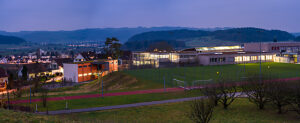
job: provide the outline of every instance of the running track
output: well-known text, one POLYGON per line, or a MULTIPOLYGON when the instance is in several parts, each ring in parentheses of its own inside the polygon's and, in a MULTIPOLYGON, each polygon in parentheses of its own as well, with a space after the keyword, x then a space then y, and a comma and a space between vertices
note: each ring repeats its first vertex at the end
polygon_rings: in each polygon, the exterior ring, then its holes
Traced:
MULTIPOLYGON (((117 96, 128 95, 144 94, 155 93, 161 93, 166 91, 167 92, 174 92, 183 91, 186 89, 182 88, 167 88, 165 89, 157 89, 145 90, 141 90, 125 92, 106 93, 103 94, 103 97, 117 96)), ((92 98, 102 97, 102 95, 100 94, 90 94, 86 95, 79 95, 73 96, 55 97, 51 97, 47 98, 48 101, 52 101, 67 100, 79 99, 92 98)), ((293 81, 300 80, 300 77, 296 77, 294 78, 276 79, 272 81, 293 81)), ((20 100, 10 101, 11 104, 28 103, 29 103, 29 100, 27 99, 25 100, 20 100)), ((39 99, 31 99, 31 102, 40 102, 43 100, 39 99)), ((217 86, 214 84, 208 84, 210 85, 206 85, 206 87, 217 86)), ((242 83, 244 82, 240 82, 238 83, 242 83)))

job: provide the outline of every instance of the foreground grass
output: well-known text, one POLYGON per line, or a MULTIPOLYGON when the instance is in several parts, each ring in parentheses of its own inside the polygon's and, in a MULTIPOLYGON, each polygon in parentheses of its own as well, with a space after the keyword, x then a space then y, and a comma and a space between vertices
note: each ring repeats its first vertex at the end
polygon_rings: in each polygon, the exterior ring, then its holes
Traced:
MULTIPOLYGON (((49 101, 47 102, 48 108, 49 111, 58 110, 64 110, 66 107, 66 103, 68 103, 68 108, 71 109, 89 108, 94 107, 99 107, 116 105, 129 104, 143 102, 157 101, 161 100, 174 99, 180 98, 191 97, 201 96, 201 92, 194 90, 196 91, 178 92, 158 93, 145 94, 129 95, 117 96, 107 97, 101 98, 103 97, 93 98, 81 99, 67 100, 53 101, 49 101)), ((26 104, 19 104, 17 105, 30 106, 34 108, 35 108, 36 104, 38 105, 38 111, 47 111, 45 110, 47 109, 42 106, 42 102, 36 102, 38 103, 26 104)))
POLYGON ((13 111, 9 111, 4 109, 0 109, 0 122, 3 123, 20 123, 24 122, 25 123, 35 123, 52 122, 60 122, 60 119, 58 117, 54 116, 48 116, 38 115, 30 113, 17 112, 13 111))
MULTIPOLYGON (((133 108, 119 109, 104 111, 89 112, 68 114, 60 116, 61 118, 70 119, 81 122, 91 121, 92 122, 138 122, 155 123, 159 122, 164 123, 168 122, 181 123, 188 123, 193 121, 188 119, 187 114, 188 110, 190 109, 189 104, 192 102, 183 102, 181 103, 175 103, 159 105, 138 107, 133 108)), ((212 123, 269 123, 279 123, 288 122, 295 123, 300 122, 299 116, 292 112, 290 112, 281 115, 276 113, 276 111, 269 104, 265 110, 258 110, 256 106, 248 101, 247 99, 237 99, 229 108, 228 110, 224 110, 221 106, 216 107, 214 111, 213 116, 211 120, 212 123)))
MULTIPOLYGON (((164 123, 168 122, 175 123, 192 123, 192 121, 186 116, 190 108, 189 106, 191 102, 182 102, 180 103, 173 103, 157 105, 137 107, 131 108, 119 109, 100 111, 66 114, 62 115, 50 116, 38 115, 34 114, 17 112, 0 109, 0 122, 37 122, 60 122, 64 123, 73 122, 77 122, 81 123, 92 122, 114 123, 121 122, 119 123, 128 122, 151 123, 155 123, 159 122, 164 123)), ((248 101, 248 99, 244 98, 239 98, 233 102, 228 109, 229 110, 224 110, 220 105, 215 108, 211 122, 214 123, 288 123, 296 123, 300 122, 300 116, 293 112, 288 112, 284 114, 277 114, 276 110, 270 105, 267 105, 265 110, 258 110, 256 106, 248 101)))

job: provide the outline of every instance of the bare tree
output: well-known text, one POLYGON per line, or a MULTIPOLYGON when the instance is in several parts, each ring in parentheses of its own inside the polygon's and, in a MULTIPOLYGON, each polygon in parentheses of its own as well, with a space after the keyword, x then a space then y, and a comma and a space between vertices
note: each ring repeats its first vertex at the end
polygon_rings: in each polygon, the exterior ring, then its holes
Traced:
POLYGON ((289 93, 290 89, 289 90, 286 82, 287 81, 280 81, 276 82, 269 82, 268 84, 267 95, 269 99, 270 97, 271 102, 276 106, 279 114, 283 113, 283 107, 289 104, 290 97, 287 95, 291 94, 289 93))
POLYGON ((47 101, 48 93, 48 89, 41 89, 41 95, 43 107, 47 107, 47 101))
POLYGON ((33 95, 34 97, 36 92, 37 93, 40 89, 41 87, 41 78, 40 77, 36 77, 30 80, 30 84, 34 86, 32 86, 32 91, 31 92, 33 95))
POLYGON ((199 100, 195 100, 191 103, 190 108, 190 110, 188 115, 190 119, 196 123, 208 123, 210 120, 211 119, 214 107, 214 102, 208 99, 197 99, 199 100))
POLYGON ((219 101, 221 97, 222 96, 220 90, 218 89, 220 88, 214 85, 210 86, 208 86, 204 88, 201 89, 202 93, 206 96, 208 97, 213 101, 215 106, 217 106, 219 101))
POLYGON ((266 103, 270 101, 270 100, 267 96, 267 83, 263 81, 260 81, 260 78, 257 76, 253 76, 255 77, 251 77, 248 79, 246 84, 242 86, 242 89, 243 91, 247 96, 250 102, 254 103, 259 109, 264 109, 266 103))
POLYGON ((289 95, 290 97, 289 102, 290 107, 291 105, 291 109, 289 109, 289 111, 293 111, 297 113, 299 116, 300 114, 300 81, 298 81, 296 82, 290 83, 289 85, 291 92, 289 95))
POLYGON ((222 79, 224 78, 220 78, 218 83, 218 88, 220 92, 221 97, 220 98, 219 102, 222 104, 224 109, 227 109, 230 104, 232 104, 232 102, 236 99, 237 95, 237 87, 236 83, 231 82, 233 81, 222 79))

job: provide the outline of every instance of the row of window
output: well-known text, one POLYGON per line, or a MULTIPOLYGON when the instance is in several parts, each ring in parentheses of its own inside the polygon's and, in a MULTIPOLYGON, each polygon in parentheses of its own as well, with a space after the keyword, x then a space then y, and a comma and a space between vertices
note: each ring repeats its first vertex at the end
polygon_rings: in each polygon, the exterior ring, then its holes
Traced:
POLYGON ((263 55, 259 56, 236 56, 235 58, 235 62, 245 62, 252 61, 261 60, 259 59, 264 60, 272 60, 273 56, 271 55, 263 55))
POLYGON ((224 57, 220 57, 218 58, 210 58, 210 62, 212 63, 217 62, 225 62, 226 60, 226 58, 224 57))
POLYGON ((196 57, 196 55, 180 55, 180 58, 192 58, 196 57))
POLYGON ((88 76, 93 75, 99 75, 96 73, 85 73, 83 74, 78 74, 78 77, 86 76, 90 75, 88 76))
POLYGON ((78 68, 81 68, 92 67, 92 65, 87 65, 89 66, 85 65, 83 66, 78 66, 78 68))

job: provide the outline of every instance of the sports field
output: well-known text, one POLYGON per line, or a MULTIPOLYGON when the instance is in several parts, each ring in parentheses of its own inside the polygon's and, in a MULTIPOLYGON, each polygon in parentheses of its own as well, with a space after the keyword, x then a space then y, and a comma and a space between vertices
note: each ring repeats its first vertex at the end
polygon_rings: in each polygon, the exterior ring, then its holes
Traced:
MULTIPOLYGON (((173 79, 182 80, 187 82, 187 84, 191 86, 193 81, 198 80, 205 80, 212 79, 212 82, 220 76, 230 79, 234 81, 244 81, 241 79, 250 75, 259 74, 260 72, 260 68, 259 63, 251 63, 249 64, 237 64, 229 65, 207 66, 185 67, 171 68, 149 69, 145 69, 135 70, 123 71, 126 73, 137 78, 138 80, 143 81, 150 83, 155 83, 163 85, 165 76, 166 86, 171 87, 177 86, 173 79)), ((278 78, 285 78, 300 77, 300 64, 273 63, 262 63, 262 75, 270 77, 275 79, 278 78)))

